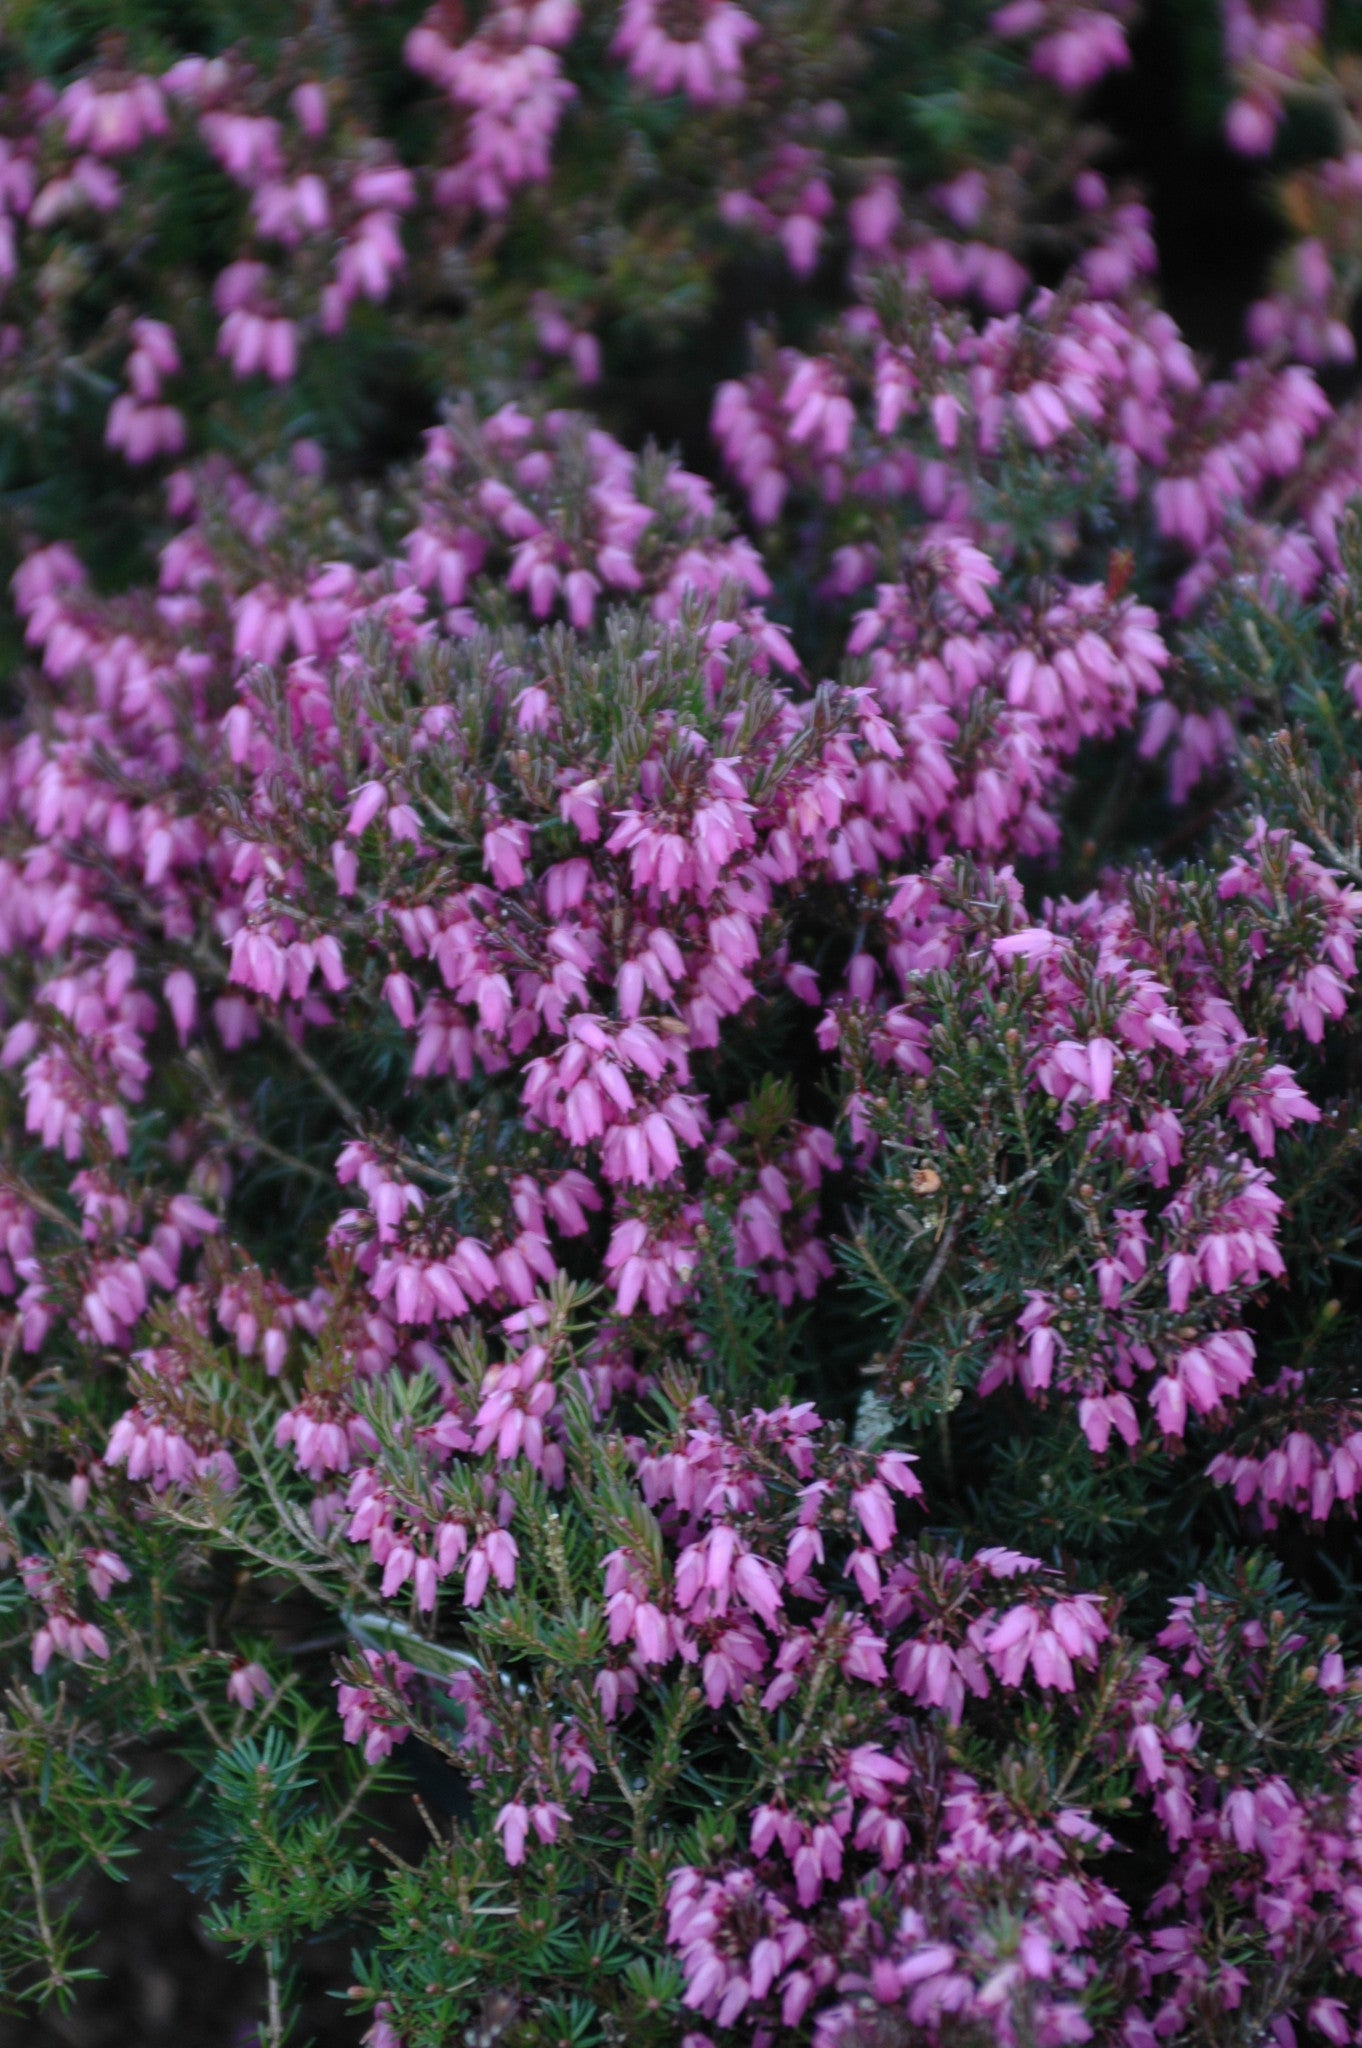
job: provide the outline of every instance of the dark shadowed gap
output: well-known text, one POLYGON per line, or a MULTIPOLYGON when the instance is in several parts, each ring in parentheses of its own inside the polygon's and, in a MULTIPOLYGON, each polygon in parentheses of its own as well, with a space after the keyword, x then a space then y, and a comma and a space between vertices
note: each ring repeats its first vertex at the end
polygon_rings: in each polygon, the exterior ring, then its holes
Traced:
POLYGON ((1219 9, 1203 0, 1153 0, 1131 38, 1133 66, 1109 77, 1093 96, 1092 113, 1114 138, 1108 172, 1139 184, 1151 209, 1160 263, 1159 294, 1192 345, 1221 373, 1245 352, 1244 319, 1249 306, 1265 289, 1273 257, 1287 237, 1270 193, 1273 178, 1286 164, 1327 153, 1333 139, 1295 121, 1287 124, 1271 161, 1251 161, 1236 155, 1223 140, 1225 93, 1219 55, 1219 9))

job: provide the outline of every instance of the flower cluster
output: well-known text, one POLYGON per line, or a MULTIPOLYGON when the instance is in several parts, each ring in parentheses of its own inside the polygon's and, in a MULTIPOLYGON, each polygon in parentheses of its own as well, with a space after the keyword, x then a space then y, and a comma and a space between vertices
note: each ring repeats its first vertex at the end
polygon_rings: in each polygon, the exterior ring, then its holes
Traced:
MULTIPOLYGON (((979 875, 947 865, 900 883, 884 910, 887 965, 903 996, 880 1007, 850 998, 827 1015, 821 1037, 854 1048, 847 1119, 864 1154, 884 1148, 882 1203, 926 1271, 945 1231, 984 1275, 998 1270, 997 1250, 1024 1234, 1031 1246, 1017 1291, 988 1279, 967 1330, 946 1337, 982 1395, 1016 1382, 1031 1399, 1076 1398, 1079 1423, 1094 1452, 1141 1434, 1136 1401, 1143 1395, 1162 1434, 1182 1438, 1190 1416, 1217 1415, 1253 1378, 1255 1346, 1237 1311, 1285 1266, 1277 1235, 1282 1204, 1269 1167, 1282 1133, 1319 1121, 1321 1112, 1267 1039, 1252 1032, 1254 980, 1265 969, 1280 1024, 1318 1038, 1325 1018, 1316 998, 1347 1005, 1337 967, 1314 963, 1329 945, 1350 983, 1361 896, 1339 888, 1303 847, 1259 824, 1213 886, 1135 873, 1121 891, 1054 908, 1045 923, 1026 923, 1019 889, 1008 876, 981 891, 979 875), (1067 1211, 1056 1240, 1047 1236, 1046 1185, 1067 1211), (1067 1214, 1082 1213, 1087 1254, 1077 1265, 1067 1214), (1234 904, 1245 923, 1215 930, 1225 904, 1234 904)), ((888 1400, 921 1398, 899 1341, 880 1389, 888 1400)), ((937 1308, 924 1302, 916 1320, 925 1346, 937 1308)))

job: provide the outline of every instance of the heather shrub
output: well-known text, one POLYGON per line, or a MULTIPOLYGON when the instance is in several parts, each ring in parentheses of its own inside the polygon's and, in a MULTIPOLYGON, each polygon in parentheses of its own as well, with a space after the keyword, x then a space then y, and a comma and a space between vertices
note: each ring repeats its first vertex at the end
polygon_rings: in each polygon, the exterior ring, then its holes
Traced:
POLYGON ((1130 61, 1133 11, 1048 0, 990 7, 497 5, 171 13, 21 6, 0 61, 0 357, 14 677, 0 752, 0 1650, 3 1654, 0 1989, 29 2015, 84 1996, 81 1900, 168 1835, 208 1938, 261 1977, 260 2041, 283 2048, 310 1969, 346 2001, 337 2036, 387 2048, 448 2044, 1031 2048, 1362 2041, 1362 1671, 1357 1604, 1357 943, 1362 891, 1362 434, 1344 379, 1361 220, 1347 22, 1308 4, 1227 7, 1214 110, 1233 150, 1274 160, 1289 235, 1233 365, 1203 363, 1159 300, 1152 218, 1107 170, 1087 93, 1130 61), (169 1754, 184 1791, 157 1807, 145 1772, 169 1754), (1323 104, 1331 119, 1314 155, 1289 136, 1323 104))
POLYGON ((940 11, 785 0, 766 6, 580 8, 568 0, 482 7, 347 4, 320 16, 303 7, 83 6, 17 6, 0 76, 0 256, 7 468, 52 537, 71 538, 72 496, 56 480, 75 472, 83 524, 114 575, 136 574, 138 531, 109 534, 109 513, 154 462, 216 448, 240 463, 318 440, 345 469, 373 474, 414 445, 445 395, 469 385, 505 400, 532 384, 561 399, 593 386, 631 440, 688 433, 700 442, 715 377, 744 366, 744 320, 809 323, 855 265, 904 245, 951 290, 1008 309, 1024 295, 1027 252, 1088 234, 1065 189, 1091 145, 1072 119, 1071 93, 1129 57, 1117 18, 1079 13, 1077 34, 1040 13, 998 33, 982 0, 940 11))

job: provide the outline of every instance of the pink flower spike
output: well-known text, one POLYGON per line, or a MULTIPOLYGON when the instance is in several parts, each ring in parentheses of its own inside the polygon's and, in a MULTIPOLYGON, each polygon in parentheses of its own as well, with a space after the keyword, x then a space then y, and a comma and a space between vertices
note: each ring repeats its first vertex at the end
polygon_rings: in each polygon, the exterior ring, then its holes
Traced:
POLYGON ((525 1847, 530 1825, 530 1812, 522 1802, 514 1801, 503 1805, 496 1817, 494 1825, 501 1838, 506 1861, 513 1869, 524 1861, 525 1847))
POLYGON ((362 786, 353 799, 345 830, 349 836, 360 837, 387 806, 388 800, 387 790, 382 783, 371 781, 362 786))

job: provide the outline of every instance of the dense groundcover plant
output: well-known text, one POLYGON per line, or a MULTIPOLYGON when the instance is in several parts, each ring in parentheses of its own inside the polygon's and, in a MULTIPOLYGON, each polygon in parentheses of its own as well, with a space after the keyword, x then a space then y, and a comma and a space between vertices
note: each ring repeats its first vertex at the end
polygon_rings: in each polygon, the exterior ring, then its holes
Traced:
POLYGON ((16 8, 0 58, 0 451, 13 675, 0 750, 0 1991, 28 2009, 80 1994, 80 1887, 168 1830, 215 1939, 262 1970, 261 2041, 282 2048, 310 1944, 344 1939, 351 2038, 374 2047, 941 2047, 1362 2042, 1362 1655, 1355 1508, 1362 1487, 1357 946, 1362 908, 1362 415, 1347 393, 1362 240, 1362 80, 1340 19, 1311 0, 1227 0, 1216 91, 1228 146, 1275 177, 1286 232, 1234 365, 1208 368, 1160 305, 1151 217, 1105 170, 1089 94, 1132 63, 1133 9, 1063 0, 921 9, 866 0, 507 0, 432 7, 16 8), (154 1813, 139 1775, 158 1750, 189 1762, 186 1798, 154 1813))

